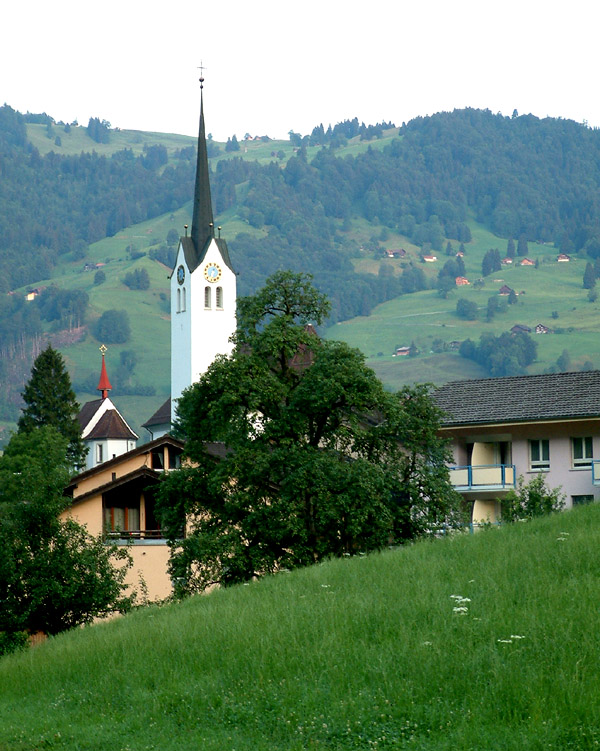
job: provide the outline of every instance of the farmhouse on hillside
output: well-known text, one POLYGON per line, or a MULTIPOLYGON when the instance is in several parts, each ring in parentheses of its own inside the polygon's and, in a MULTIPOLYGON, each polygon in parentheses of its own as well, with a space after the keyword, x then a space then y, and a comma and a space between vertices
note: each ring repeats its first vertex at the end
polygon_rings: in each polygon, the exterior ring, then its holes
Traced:
POLYGON ((501 503, 507 492, 515 488, 518 477, 523 476, 526 482, 542 472, 548 487, 561 489, 566 494, 566 508, 600 499, 600 371, 588 371, 472 380, 449 383, 436 390, 435 400, 446 415, 442 422, 441 434, 451 440, 454 462, 450 469, 451 483, 471 505, 472 523, 495 522, 501 518, 501 503))

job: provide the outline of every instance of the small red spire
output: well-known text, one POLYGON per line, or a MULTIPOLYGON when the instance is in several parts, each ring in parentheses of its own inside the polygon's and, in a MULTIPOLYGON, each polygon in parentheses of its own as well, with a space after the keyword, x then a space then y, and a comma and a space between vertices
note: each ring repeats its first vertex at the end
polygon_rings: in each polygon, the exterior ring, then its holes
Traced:
POLYGON ((100 380, 97 389, 101 391, 102 399, 106 399, 108 395, 108 391, 112 389, 107 373, 105 363, 105 353, 107 349, 104 344, 100 348, 102 355, 102 360, 100 380))

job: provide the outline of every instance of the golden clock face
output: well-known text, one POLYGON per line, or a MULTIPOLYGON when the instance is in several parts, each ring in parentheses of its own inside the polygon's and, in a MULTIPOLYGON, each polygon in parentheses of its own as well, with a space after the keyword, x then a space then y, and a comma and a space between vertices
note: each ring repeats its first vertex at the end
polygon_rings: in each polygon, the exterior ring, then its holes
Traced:
POLYGON ((209 282, 213 283, 218 281, 221 277, 222 271, 219 265, 215 263, 210 263, 205 266, 204 273, 205 279, 209 282))

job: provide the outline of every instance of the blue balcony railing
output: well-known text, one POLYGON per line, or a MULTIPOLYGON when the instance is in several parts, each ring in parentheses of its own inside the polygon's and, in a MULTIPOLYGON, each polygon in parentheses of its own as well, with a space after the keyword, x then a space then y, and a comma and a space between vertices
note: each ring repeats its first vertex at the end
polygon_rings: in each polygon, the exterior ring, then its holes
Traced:
POLYGON ((516 474, 514 465, 497 464, 493 465, 478 465, 456 466, 450 468, 450 480, 454 488, 458 491, 488 491, 507 490, 515 487, 516 474))

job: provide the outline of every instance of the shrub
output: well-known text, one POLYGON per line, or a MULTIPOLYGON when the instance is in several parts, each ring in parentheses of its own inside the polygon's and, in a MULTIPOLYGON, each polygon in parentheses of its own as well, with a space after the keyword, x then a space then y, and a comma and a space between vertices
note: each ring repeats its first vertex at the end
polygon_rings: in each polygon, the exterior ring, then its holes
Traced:
POLYGON ((502 521, 512 522, 539 517, 564 508, 565 495, 561 492, 561 488, 550 489, 546 486, 544 476, 540 474, 525 485, 522 475, 518 479, 518 488, 509 492, 502 503, 502 521))

